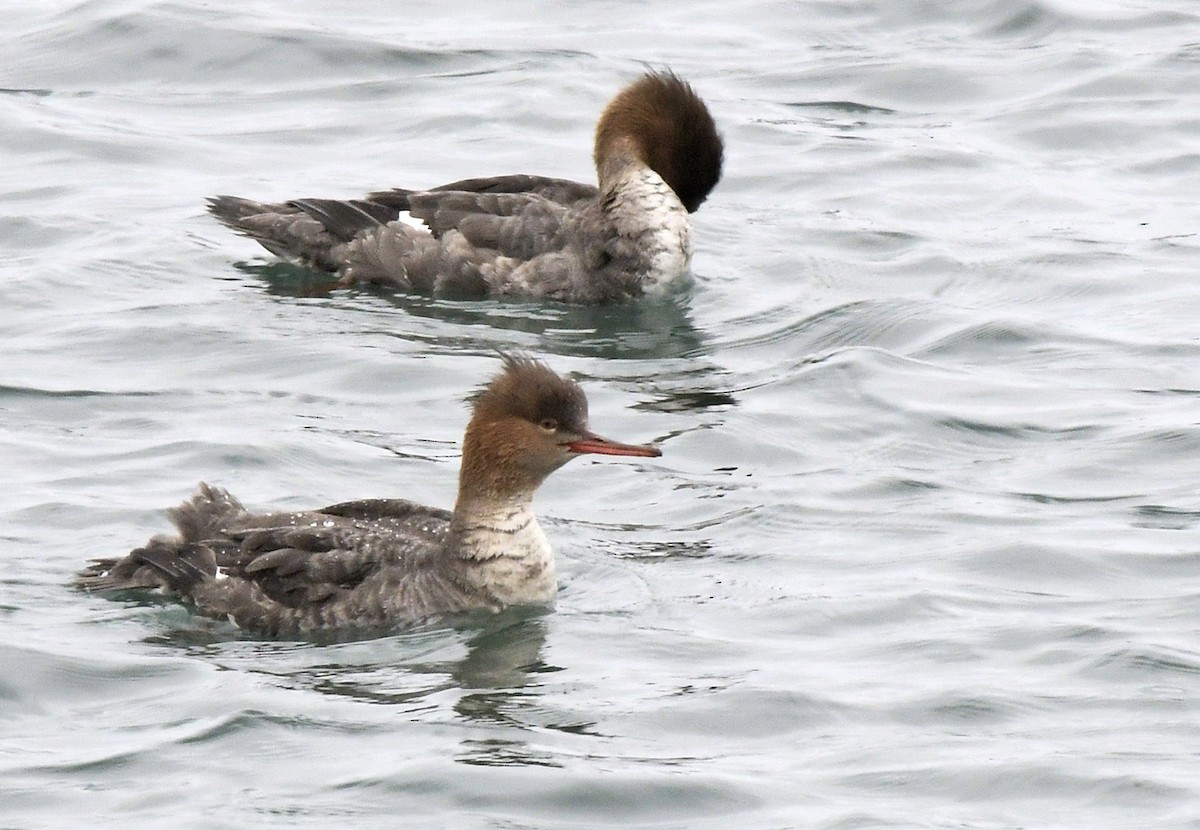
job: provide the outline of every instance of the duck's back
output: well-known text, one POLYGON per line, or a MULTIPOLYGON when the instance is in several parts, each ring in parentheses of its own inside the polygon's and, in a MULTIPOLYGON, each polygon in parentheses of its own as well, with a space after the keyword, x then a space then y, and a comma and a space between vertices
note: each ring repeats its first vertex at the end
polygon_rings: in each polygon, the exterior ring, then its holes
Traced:
POLYGON ((196 496, 170 512, 180 536, 158 537, 119 560, 99 560, 80 575, 79 585, 90 590, 156 589, 186 599, 208 616, 227 618, 243 627, 274 634, 300 633, 322 629, 386 626, 452 610, 470 604, 443 569, 440 555, 452 515, 448 512, 402 500, 379 499, 341 503, 312 512, 252 514, 224 490, 203 484, 196 496))

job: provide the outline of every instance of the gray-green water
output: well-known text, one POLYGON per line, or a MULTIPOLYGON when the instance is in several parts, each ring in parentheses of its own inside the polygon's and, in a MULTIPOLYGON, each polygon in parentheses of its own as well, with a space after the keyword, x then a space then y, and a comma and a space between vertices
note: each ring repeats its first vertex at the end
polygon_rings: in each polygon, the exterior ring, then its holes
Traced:
POLYGON ((13 5, 0 36, 0 460, 0 826, 472 828, 1200 828, 1200 463, 1200 8, 1184 0, 992 2, 437 4, 104 0, 13 5), (495 347, 523 348, 583 380, 597 431, 663 446, 662 460, 575 462, 552 479, 537 503, 560 560, 561 596, 556 611, 338 644, 260 642, 167 605, 108 601, 72 591, 71 575, 87 557, 120 553, 168 527, 162 514, 203 479, 227 486, 252 506, 307 507, 356 497, 401 496, 450 505, 467 394, 496 370, 495 347), (696 217, 695 286, 670 300, 600 310, 508 302, 450 303, 328 288, 218 227, 201 209, 204 195, 333 196, 519 171, 590 179, 590 127, 603 103, 645 64, 674 67, 707 98, 728 140, 727 178, 696 217))

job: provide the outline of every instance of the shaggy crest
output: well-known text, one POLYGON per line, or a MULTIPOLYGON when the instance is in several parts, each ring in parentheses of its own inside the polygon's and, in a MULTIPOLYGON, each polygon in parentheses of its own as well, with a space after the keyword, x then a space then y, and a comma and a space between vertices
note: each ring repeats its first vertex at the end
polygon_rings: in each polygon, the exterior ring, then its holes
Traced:
POLYGON ((582 429, 586 424, 588 413, 587 399, 583 391, 575 382, 561 376, 540 361, 521 354, 502 353, 503 372, 471 396, 470 401, 475 407, 476 417, 485 420, 497 420, 504 417, 516 417, 537 425, 551 419, 564 428, 582 429))

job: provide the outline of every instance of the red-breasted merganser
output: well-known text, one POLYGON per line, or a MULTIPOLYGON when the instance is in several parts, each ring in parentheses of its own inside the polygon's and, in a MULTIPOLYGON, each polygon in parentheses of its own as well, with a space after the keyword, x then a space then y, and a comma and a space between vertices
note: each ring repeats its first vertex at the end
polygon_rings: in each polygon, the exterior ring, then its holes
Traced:
POLYGON ((466 179, 423 191, 398 189, 376 192, 360 200, 299 199, 270 205, 228 195, 209 199, 209 209, 221 222, 257 241, 273 253, 339 275, 342 284, 371 283, 409 291, 459 297, 512 295, 588 304, 618 301, 663 289, 687 276, 691 255, 689 212, 697 209, 720 179, 724 145, 707 108, 691 86, 669 71, 648 73, 614 96, 596 126, 594 155, 599 187, 561 179, 527 175, 466 179), (401 219, 401 212, 425 224, 422 228, 401 219))
POLYGON ((658 448, 623 444, 600 437, 588 430, 586 397, 578 385, 531 358, 507 355, 501 372, 473 397, 473 412, 464 437, 457 501, 452 512, 403 500, 377 499, 341 503, 310 512, 251 514, 227 491, 201 483, 198 494, 169 512, 179 536, 159 536, 120 559, 96 560, 78 575, 78 586, 93 591, 156 589, 190 603, 203 615, 230 620, 242 628, 273 636, 394 626, 463 611, 552 603, 557 588, 553 552, 530 507, 534 492, 551 472, 583 453, 657 458, 658 448))

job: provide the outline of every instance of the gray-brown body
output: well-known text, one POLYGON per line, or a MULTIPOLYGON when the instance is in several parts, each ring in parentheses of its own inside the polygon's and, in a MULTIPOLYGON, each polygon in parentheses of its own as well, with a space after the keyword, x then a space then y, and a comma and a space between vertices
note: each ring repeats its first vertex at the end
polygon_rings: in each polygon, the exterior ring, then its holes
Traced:
POLYGON ((595 157, 599 186, 538 176, 520 175, 467 179, 428 190, 392 189, 349 200, 305 198, 270 204, 227 195, 209 199, 210 211, 224 223, 279 255, 337 275, 344 284, 370 283, 408 291, 460 297, 512 295, 591 304, 616 301, 664 289, 687 275, 691 258, 690 212, 697 209, 720 178, 724 146, 706 107, 690 86, 669 72, 647 74, 617 95, 604 111, 596 129, 595 157))
POLYGON ((653 457, 660 454, 656 448, 623 444, 596 436, 587 429, 587 401, 578 385, 528 357, 504 356, 504 370, 473 398, 474 410, 465 434, 457 500, 453 512, 396 499, 376 499, 341 503, 313 511, 254 514, 224 490, 202 484, 197 494, 169 513, 178 535, 158 536, 123 557, 94 561, 78 575, 77 584, 88 591, 158 591, 191 603, 200 612, 270 636, 400 626, 443 615, 472 610, 498 611, 508 606, 551 604, 557 589, 553 552, 532 511, 532 495, 549 474, 582 453, 653 457))

